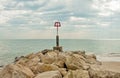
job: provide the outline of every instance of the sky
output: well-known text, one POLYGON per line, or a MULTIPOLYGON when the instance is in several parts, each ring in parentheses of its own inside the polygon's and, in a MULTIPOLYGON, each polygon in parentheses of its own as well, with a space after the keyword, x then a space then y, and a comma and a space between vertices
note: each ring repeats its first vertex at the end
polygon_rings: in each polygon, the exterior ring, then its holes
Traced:
POLYGON ((59 21, 61 22, 61 27, 59 27, 59 32, 60 38, 65 39, 120 39, 120 0, 0 0, 0 39, 54 39, 56 35, 56 27, 54 27, 54 22, 59 21))

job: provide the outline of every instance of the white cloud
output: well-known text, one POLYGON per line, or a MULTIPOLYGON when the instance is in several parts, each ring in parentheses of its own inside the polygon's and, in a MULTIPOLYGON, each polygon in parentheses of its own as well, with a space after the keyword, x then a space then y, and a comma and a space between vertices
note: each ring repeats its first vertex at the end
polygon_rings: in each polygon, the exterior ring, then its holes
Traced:
POLYGON ((70 21, 74 21, 72 22, 77 21, 86 21, 87 19, 86 18, 78 17, 71 16, 70 19, 70 21))
POLYGON ((4 5, 6 4, 7 0, 0 0, 0 11, 4 9, 6 7, 4 5))
POLYGON ((101 27, 109 27, 110 25, 110 23, 108 22, 101 22, 103 23, 97 22, 97 25, 101 27))
POLYGON ((106 16, 110 16, 113 15, 113 12, 104 11, 100 11, 102 12, 98 13, 99 16, 104 16, 102 17, 106 16))
POLYGON ((106 33, 111 31, 106 31, 102 29, 106 29, 106 30, 111 28, 115 29, 119 28, 120 23, 119 22, 120 19, 119 18, 120 1, 118 0, 73 0, 0 0, 0 30, 2 30, 0 34, 0 38, 2 37, 7 38, 11 37, 12 38, 54 38, 55 33, 53 33, 55 29, 54 26, 53 27, 55 21, 61 21, 62 27, 61 25, 60 31, 62 38, 103 38, 103 36, 106 37, 105 35, 99 33, 99 35, 98 36, 98 31, 100 31, 106 33))
POLYGON ((29 12, 30 11, 22 10, 2 10, 0 13, 0 24, 2 24, 6 23, 13 18, 14 18, 21 15, 29 12))
POLYGON ((120 12, 119 10, 120 8, 120 1, 118 0, 108 0, 110 1, 106 0, 93 0, 93 4, 92 7, 97 10, 99 11, 98 15, 103 16, 110 16, 114 14, 116 12, 120 12))
POLYGON ((42 39, 45 39, 54 38, 55 33, 54 35, 53 31, 49 30, 44 31, 38 30, 30 30, 32 31, 28 31, 24 33, 20 33, 18 38, 22 38, 31 39, 40 39, 38 38, 42 39), (43 34, 43 32, 44 32, 44 33, 43 34))

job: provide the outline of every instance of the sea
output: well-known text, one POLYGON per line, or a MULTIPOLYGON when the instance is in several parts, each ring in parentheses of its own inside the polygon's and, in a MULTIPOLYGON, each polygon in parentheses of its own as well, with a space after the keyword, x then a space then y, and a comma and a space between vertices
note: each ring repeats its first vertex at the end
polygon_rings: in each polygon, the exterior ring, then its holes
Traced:
MULTIPOLYGON (((60 42, 60 46, 62 46, 64 51, 68 52, 71 51, 85 51, 87 55, 88 54, 94 54, 96 55, 98 60, 103 61, 119 61, 120 63, 120 40, 97 40, 81 39, 61 39, 60 42)), ((0 40, 0 66, 2 65, 6 65, 6 64, 14 62, 15 57, 25 56, 26 55, 32 53, 36 53, 45 49, 52 49, 56 44, 56 43, 55 39, 8 39, 6 40, 0 40)))

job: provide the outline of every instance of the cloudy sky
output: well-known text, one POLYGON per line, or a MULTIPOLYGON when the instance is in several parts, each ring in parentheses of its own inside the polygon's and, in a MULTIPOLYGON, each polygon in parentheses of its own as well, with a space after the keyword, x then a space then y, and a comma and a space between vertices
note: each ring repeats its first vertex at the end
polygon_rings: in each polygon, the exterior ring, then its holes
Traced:
POLYGON ((120 0, 0 0, 0 39, 46 39, 51 38, 49 39, 54 39, 56 34, 56 28, 53 26, 55 21, 60 21, 62 25, 59 32, 60 33, 60 37, 64 39, 120 39, 120 0))

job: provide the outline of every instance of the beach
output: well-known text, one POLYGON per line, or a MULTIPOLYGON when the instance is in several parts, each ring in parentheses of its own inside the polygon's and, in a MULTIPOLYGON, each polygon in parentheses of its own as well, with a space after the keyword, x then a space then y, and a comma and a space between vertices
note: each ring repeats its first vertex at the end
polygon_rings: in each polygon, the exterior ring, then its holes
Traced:
POLYGON ((119 72, 120 74, 120 62, 109 61, 105 61, 103 62, 102 63, 102 68, 105 68, 103 69, 115 72, 119 72))

